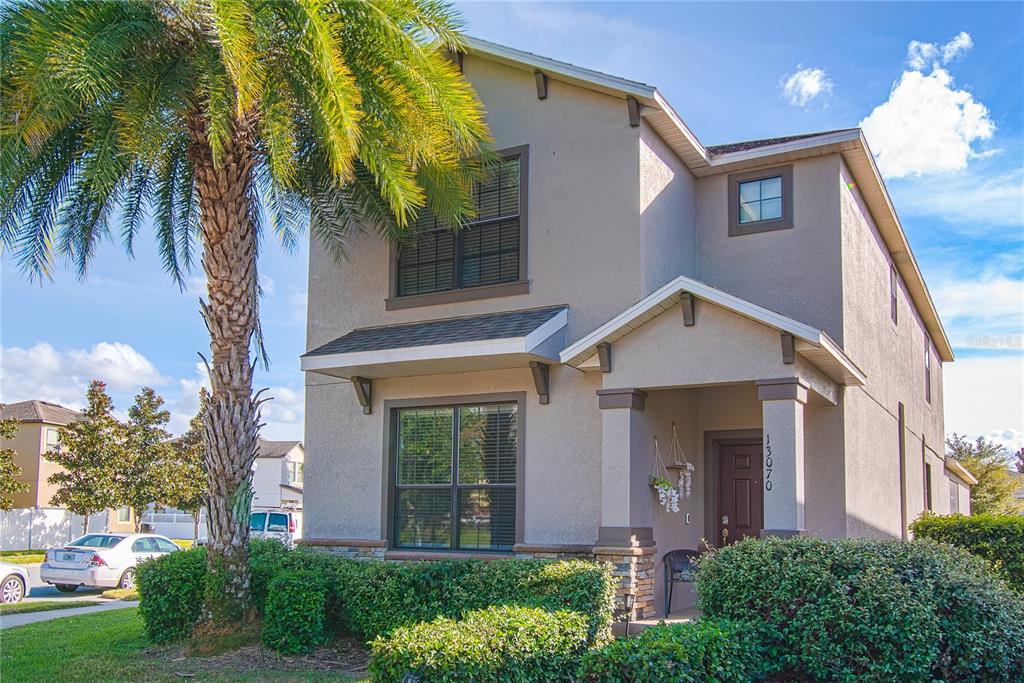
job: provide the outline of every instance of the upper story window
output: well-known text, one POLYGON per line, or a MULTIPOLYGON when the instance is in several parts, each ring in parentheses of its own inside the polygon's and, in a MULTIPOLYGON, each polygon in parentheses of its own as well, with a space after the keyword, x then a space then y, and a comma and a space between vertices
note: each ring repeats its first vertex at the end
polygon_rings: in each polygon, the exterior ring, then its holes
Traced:
POLYGON ((926 335, 925 343, 924 366, 925 378, 924 385, 926 402, 931 403, 932 397, 932 387, 931 356, 930 341, 926 335))
POLYGON ((733 236, 793 228, 793 182, 792 165, 735 174, 728 176, 729 226, 729 235, 733 236))
POLYGON ((56 452, 60 450, 59 437, 59 429, 47 427, 45 430, 45 452, 56 452))
POLYGON ((526 147, 506 152, 487 178, 476 183, 472 191, 476 215, 459 230, 439 219, 427 208, 421 211, 415 225, 418 235, 415 240, 398 248, 394 257, 392 294, 387 308, 399 308, 525 292, 526 236, 526 147))
POLYGON ((890 312, 891 318, 894 323, 898 323, 898 301, 897 297, 898 289, 898 282, 897 273, 895 265, 891 264, 890 269, 890 312))
POLYGON ((293 484, 303 484, 303 464, 297 462, 289 461, 287 465, 288 471, 288 483, 293 484))

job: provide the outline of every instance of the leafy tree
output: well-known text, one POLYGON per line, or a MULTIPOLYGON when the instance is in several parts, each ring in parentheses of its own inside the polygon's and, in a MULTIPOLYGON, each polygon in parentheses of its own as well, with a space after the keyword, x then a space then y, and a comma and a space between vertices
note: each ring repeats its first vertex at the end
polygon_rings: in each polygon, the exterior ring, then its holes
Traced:
MULTIPOLYGON (((2 448, 0 452, 0 510, 5 511, 11 510, 13 506, 13 495, 24 492, 28 490, 28 484, 19 480, 23 470, 15 462, 16 452, 9 448, 2 448)), ((0 425, 0 438, 7 440, 15 438, 18 430, 18 422, 14 420, 1 420, 0 425)))
POLYGON ((162 502, 192 514, 194 518, 194 538, 198 538, 199 515, 206 501, 206 497, 205 430, 204 426, 209 402, 209 393, 202 387, 199 394, 200 404, 197 413, 191 420, 188 429, 184 435, 174 443, 175 455, 170 465, 166 480, 166 491, 162 502))
POLYGON ((980 436, 973 441, 963 435, 954 433, 946 439, 947 453, 966 467, 979 482, 971 488, 971 514, 1011 514, 1024 512, 1024 506, 1013 497, 1018 485, 1009 468, 1009 454, 1003 445, 980 436))
POLYGON ((210 525, 205 616, 220 624, 235 623, 248 609, 248 516, 261 400, 252 392, 252 349, 259 351, 257 248, 266 221, 286 247, 293 247, 305 227, 328 253, 341 257, 348 237, 358 230, 373 230, 392 242, 408 238, 413 219, 424 205, 451 226, 472 214, 471 183, 479 174, 486 131, 481 104, 446 52, 463 49, 455 13, 439 0, 14 0, 0 7, 0 239, 30 277, 49 276, 55 253, 66 258, 84 277, 100 242, 116 231, 129 254, 149 211, 165 268, 179 284, 195 260, 199 240, 208 293, 199 306, 210 335, 211 398, 206 423, 210 525))
POLYGON ((145 386, 136 397, 128 413, 125 448, 121 450, 122 459, 117 463, 114 472, 114 485, 118 504, 129 506, 133 512, 137 531, 148 505, 165 499, 170 483, 168 479, 175 457, 175 448, 171 441, 171 435, 165 428, 170 418, 170 412, 163 408, 164 400, 151 388, 145 386))
POLYGON ((1015 453, 1014 458, 1014 465, 1018 473, 1024 474, 1024 446, 1015 453))
POLYGON ((93 380, 87 392, 88 405, 82 419, 59 429, 59 450, 46 452, 45 458, 64 468, 48 477, 48 482, 56 486, 57 490, 51 501, 55 505, 60 505, 84 517, 83 533, 87 532, 89 515, 114 506, 117 500, 114 490, 114 472, 119 463, 123 461, 126 437, 125 428, 113 415, 113 405, 102 381, 93 380))

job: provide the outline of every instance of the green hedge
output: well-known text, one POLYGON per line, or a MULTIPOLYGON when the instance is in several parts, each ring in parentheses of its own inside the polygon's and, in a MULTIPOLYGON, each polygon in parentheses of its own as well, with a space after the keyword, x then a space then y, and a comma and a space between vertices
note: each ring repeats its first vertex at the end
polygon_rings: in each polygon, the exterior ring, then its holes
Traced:
POLYGON ((140 598, 139 610, 147 637, 154 643, 164 643, 180 639, 190 635, 201 614, 206 574, 205 552, 201 546, 190 550, 175 552, 140 564, 137 569, 136 582, 140 598))
POLYGON ((271 581, 265 604, 262 634, 264 644, 284 654, 302 654, 314 651, 326 638, 325 588, 323 578, 315 572, 305 569, 283 571, 271 581))
POLYGON ((589 639, 587 619, 583 614, 567 611, 549 611, 536 607, 497 606, 467 613, 458 621, 445 617, 397 629, 388 636, 379 637, 371 643, 372 655, 369 669, 374 681, 400 683, 408 672, 423 681, 527 682, 538 681, 573 681, 579 654, 586 648, 589 639))
POLYGON ((743 627, 725 622, 701 620, 695 622, 652 627, 635 637, 619 640, 584 654, 578 675, 578 680, 602 683, 643 683, 660 680, 665 683, 698 683, 706 681, 718 681, 722 683, 745 683, 753 679, 757 669, 749 631, 743 627))
POLYGON ((1024 515, 960 515, 940 516, 927 514, 910 525, 916 538, 925 538, 958 546, 984 558, 992 564, 994 569, 1019 591, 1024 593, 1024 515))
POLYGON ((828 541, 796 538, 741 541, 711 554, 699 563, 696 582, 700 608, 706 618, 734 621, 750 630, 758 649, 755 655, 765 668, 760 674, 770 679, 800 680, 1015 681, 1024 677, 1024 602, 1006 584, 989 573, 985 562, 963 550, 926 541, 909 542, 854 540, 828 541))

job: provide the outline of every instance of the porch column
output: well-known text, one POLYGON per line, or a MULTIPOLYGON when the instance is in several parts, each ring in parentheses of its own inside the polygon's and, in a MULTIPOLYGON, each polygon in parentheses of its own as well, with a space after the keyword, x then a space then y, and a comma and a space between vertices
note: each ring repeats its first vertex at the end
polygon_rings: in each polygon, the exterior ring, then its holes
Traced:
POLYGON ((634 596, 633 612, 637 619, 654 614, 654 566, 653 511, 648 481, 649 468, 639 466, 643 445, 641 427, 647 394, 637 389, 599 389, 598 396, 602 419, 602 460, 601 520, 593 553, 597 560, 612 563, 619 582, 618 595, 630 594, 634 596))
POLYGON ((786 537, 800 534, 805 530, 804 449, 804 406, 807 401, 807 385, 796 378, 757 380, 758 397, 762 402, 763 422, 764 518, 761 536, 779 536, 786 537))

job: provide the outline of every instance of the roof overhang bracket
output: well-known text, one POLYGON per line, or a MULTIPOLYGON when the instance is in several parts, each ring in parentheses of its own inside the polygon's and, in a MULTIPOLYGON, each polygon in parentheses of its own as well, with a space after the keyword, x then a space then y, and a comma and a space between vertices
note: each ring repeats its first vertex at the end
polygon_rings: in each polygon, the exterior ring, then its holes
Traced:
POLYGON ((780 333, 781 338, 782 360, 784 364, 793 364, 795 361, 795 339, 791 333, 784 331, 780 333))
POLYGON ((681 295, 681 301, 684 326, 695 326, 695 299, 691 293, 687 292, 683 292, 681 295))
POLYGON ((537 70, 534 73, 538 100, 543 100, 547 99, 548 93, 548 77, 541 71, 537 70))
POLYGON ((351 380, 358 400, 363 409, 363 414, 371 414, 372 410, 372 380, 367 378, 359 377, 352 377, 351 380))
POLYGON ((611 370, 611 344, 608 342, 601 342, 596 345, 600 372, 605 373, 609 373, 611 370))
POLYGON ((626 99, 628 118, 630 127, 638 127, 640 124, 640 104, 638 100, 632 96, 628 96, 626 99))
POLYGON ((550 396, 549 383, 550 385, 549 370, 550 365, 537 361, 530 361, 530 367, 540 404, 548 404, 550 396))

